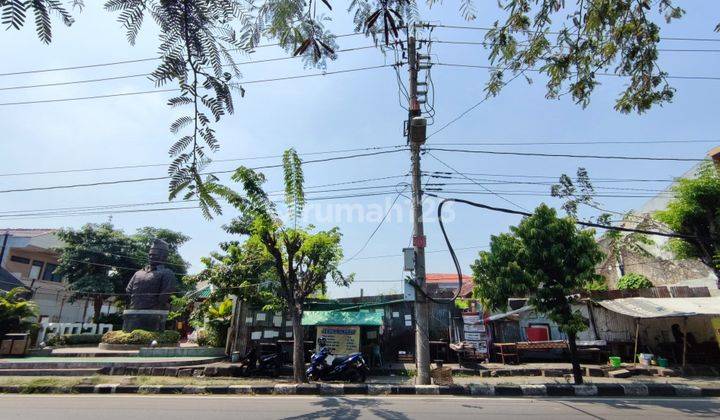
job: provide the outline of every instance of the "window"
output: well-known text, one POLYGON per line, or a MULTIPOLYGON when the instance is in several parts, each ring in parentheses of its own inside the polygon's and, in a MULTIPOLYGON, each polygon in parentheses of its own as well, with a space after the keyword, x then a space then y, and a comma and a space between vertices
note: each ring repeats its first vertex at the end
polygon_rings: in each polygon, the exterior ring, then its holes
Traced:
POLYGON ((10 258, 11 261, 23 264, 30 264, 30 259, 13 255, 10 258))
POLYGON ((40 278, 40 275, 42 271, 43 265, 44 267, 44 262, 35 260, 37 261, 33 261, 29 274, 28 278, 31 280, 35 280, 40 278))
POLYGON ((58 275, 54 273, 55 269, 59 266, 57 264, 47 263, 45 266, 45 268, 42 279, 46 281, 59 282, 61 281, 61 277, 58 275))

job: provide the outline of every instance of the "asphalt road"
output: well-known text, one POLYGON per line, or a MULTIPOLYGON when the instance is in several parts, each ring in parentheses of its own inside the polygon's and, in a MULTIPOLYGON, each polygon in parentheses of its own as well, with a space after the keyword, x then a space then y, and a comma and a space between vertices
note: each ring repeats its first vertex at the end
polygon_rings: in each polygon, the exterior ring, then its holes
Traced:
POLYGON ((218 396, 56 396, 0 395, 0 419, 45 420, 148 420, 302 419, 366 419, 377 418, 389 420, 420 419, 453 420, 467 418, 480 419, 533 417, 539 419, 611 419, 622 418, 651 419, 669 419, 699 417, 720 418, 720 399, 535 399, 395 396, 383 397, 328 397, 274 396, 270 397, 218 396))

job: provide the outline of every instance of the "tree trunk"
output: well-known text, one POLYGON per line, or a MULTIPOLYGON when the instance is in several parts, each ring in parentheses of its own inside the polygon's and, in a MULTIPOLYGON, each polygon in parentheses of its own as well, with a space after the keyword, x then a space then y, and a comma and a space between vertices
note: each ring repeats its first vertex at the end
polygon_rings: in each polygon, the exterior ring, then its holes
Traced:
POLYGON ((93 320, 96 325, 96 334, 99 330, 99 321, 104 300, 102 297, 95 297, 93 303, 94 316, 93 320))
POLYGON ((293 378, 296 383, 300 383, 305 382, 304 343, 304 331, 301 323, 302 317, 302 312, 299 306, 290 307, 290 312, 292 321, 293 339, 293 378))
POLYGON ((572 367, 574 382, 577 385, 583 384, 583 380, 581 368, 577 358, 576 333, 567 333, 568 339, 568 344, 570 352, 570 356, 572 367))

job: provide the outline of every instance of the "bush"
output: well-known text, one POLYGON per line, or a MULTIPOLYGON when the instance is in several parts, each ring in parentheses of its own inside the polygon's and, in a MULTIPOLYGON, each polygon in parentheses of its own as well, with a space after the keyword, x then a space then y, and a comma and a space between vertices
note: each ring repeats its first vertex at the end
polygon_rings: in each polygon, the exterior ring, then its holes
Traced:
POLYGON ((67 334, 65 335, 55 335, 50 338, 46 343, 48 346, 57 347, 79 345, 96 345, 101 342, 103 336, 99 334, 67 334))
POLYGON ((630 290, 648 288, 653 286, 652 282, 648 278, 641 274, 634 273, 630 273, 623 276, 618 280, 617 287, 620 290, 630 290))
POLYGON ((176 331, 153 332, 142 330, 135 330, 131 332, 119 331, 112 331, 107 333, 102 336, 102 343, 113 344, 144 345, 150 345, 153 341, 157 341, 159 345, 173 345, 177 344, 180 338, 180 334, 176 331))

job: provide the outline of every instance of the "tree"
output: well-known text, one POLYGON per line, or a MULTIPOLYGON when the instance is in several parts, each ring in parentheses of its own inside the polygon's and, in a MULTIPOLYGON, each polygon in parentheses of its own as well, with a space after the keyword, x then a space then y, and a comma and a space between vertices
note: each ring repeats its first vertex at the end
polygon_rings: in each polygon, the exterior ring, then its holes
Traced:
POLYGON ((125 289, 133 274, 148 263, 147 251, 153 234, 169 243, 170 251, 168 264, 172 270, 181 275, 185 274, 187 265, 178 254, 177 248, 189 238, 179 233, 164 229, 146 228, 139 229, 136 235, 128 236, 121 230, 115 229, 111 222, 101 224, 87 224, 79 229, 63 229, 58 232, 58 237, 65 245, 57 251, 60 252, 59 264, 55 271, 67 281, 71 292, 71 300, 88 299, 93 302, 93 319, 98 322, 103 304, 111 298, 121 301, 126 300, 125 289))
MULTIPOLYGON (((597 202, 595 190, 586 168, 578 167, 575 180, 564 173, 559 178, 558 183, 551 186, 551 196, 565 200, 562 206, 568 216, 578 221, 578 212, 581 206, 585 206, 601 212, 596 219, 597 223, 610 226, 611 213, 602 207, 601 203, 597 202)), ((625 274, 624 254, 629 253, 647 257, 652 255, 642 245, 653 245, 654 241, 645 234, 637 232, 625 232, 610 229, 603 233, 602 238, 609 249, 609 254, 614 260, 619 273, 619 278, 625 274)), ((623 213, 612 212, 623 216, 623 221, 634 223, 639 230, 652 226, 652 221, 645 218, 640 218, 631 212, 623 213)))
POLYGON ((678 234, 687 235, 687 239, 671 239, 669 245, 676 255, 681 258, 697 258, 704 264, 713 270, 718 279, 718 286, 720 289, 720 176, 712 163, 708 162, 702 165, 699 169, 696 178, 688 179, 678 179, 676 183, 671 189, 674 196, 665 210, 656 212, 654 217, 678 234))
POLYGON ((34 302, 27 299, 28 291, 24 288, 15 288, 9 291, 0 290, 0 338, 3 338, 7 333, 18 332, 26 332, 33 322, 29 319, 37 316, 37 307, 34 302))
POLYGON ((653 287, 652 282, 645 276, 641 274, 633 273, 628 274, 624 275, 618 280, 617 285, 618 290, 633 290, 653 287))
MULTIPOLYGON (((325 28, 334 12, 331 1, 279 0, 261 3, 239 0, 106 0, 105 10, 116 13, 131 45, 136 41, 143 23, 149 17, 159 28, 158 48, 161 60, 151 77, 156 87, 176 82, 181 93, 167 101, 170 107, 186 107, 190 111, 170 124, 171 134, 180 136, 170 146, 172 161, 169 167, 171 199, 183 193, 185 198, 197 197, 204 216, 209 217, 222 211, 209 184, 218 181, 213 175, 203 175, 203 170, 219 147, 213 126, 224 115, 234 113, 234 92, 244 95, 238 68, 231 53, 237 51, 251 53, 263 38, 277 43, 289 53, 302 57, 307 65, 324 67, 327 59, 336 59, 336 36, 325 28)), ((672 100, 675 91, 658 63, 658 45, 660 41, 660 20, 673 21, 681 18, 685 12, 671 0, 508 0, 498 4, 503 15, 486 34, 491 69, 486 91, 488 96, 495 96, 513 79, 529 72, 538 72, 547 78, 547 98, 557 99, 569 93, 577 104, 587 106, 603 72, 624 77, 628 80, 614 107, 621 112, 642 112, 672 100), (509 72, 514 75, 510 80, 504 74, 509 72)), ((397 48, 408 25, 422 22, 415 0, 351 0, 346 11, 352 15, 355 30, 388 47, 397 48)), ((67 26, 74 20, 58 0, 0 0, 2 23, 9 29, 20 29, 26 21, 26 12, 32 9, 39 38, 44 44, 51 41, 51 12, 58 14, 67 26)), ((459 10, 464 19, 474 21, 478 15, 474 0, 461 0, 459 10)), ((430 7, 441 7, 439 0, 429 0, 430 7)), ((82 0, 73 0, 73 5, 82 7, 82 0)))
POLYGON ((284 154, 285 192, 286 202, 293 227, 286 226, 281 220, 274 203, 262 188, 265 178, 261 173, 242 167, 235 172, 232 179, 242 184, 244 195, 223 186, 215 185, 215 192, 226 199, 242 213, 232 221, 231 230, 248 237, 249 246, 261 246, 261 252, 255 254, 263 259, 263 265, 268 261, 266 254, 270 256, 279 295, 292 320, 293 340, 293 377, 296 382, 304 382, 304 332, 301 322, 306 300, 313 293, 325 291, 327 276, 331 277, 336 284, 347 286, 352 280, 352 276, 345 278, 338 268, 344 254, 340 245, 341 234, 337 228, 318 232, 312 226, 304 227, 297 226, 304 204, 302 164, 295 151, 291 149, 284 154))
POLYGON ((582 374, 577 359, 576 334, 586 328, 585 321, 579 312, 572 310, 570 295, 582 289, 585 284, 597 281, 598 277, 594 268, 604 257, 594 238, 594 232, 590 230, 579 230, 573 218, 558 218, 555 210, 543 204, 538 207, 532 215, 524 218, 519 225, 510 228, 510 232, 491 237, 490 251, 482 251, 472 266, 476 294, 484 304, 495 310, 506 309, 508 298, 522 296, 529 297, 529 304, 558 324, 559 328, 567 335, 575 383, 582 384, 582 374))

